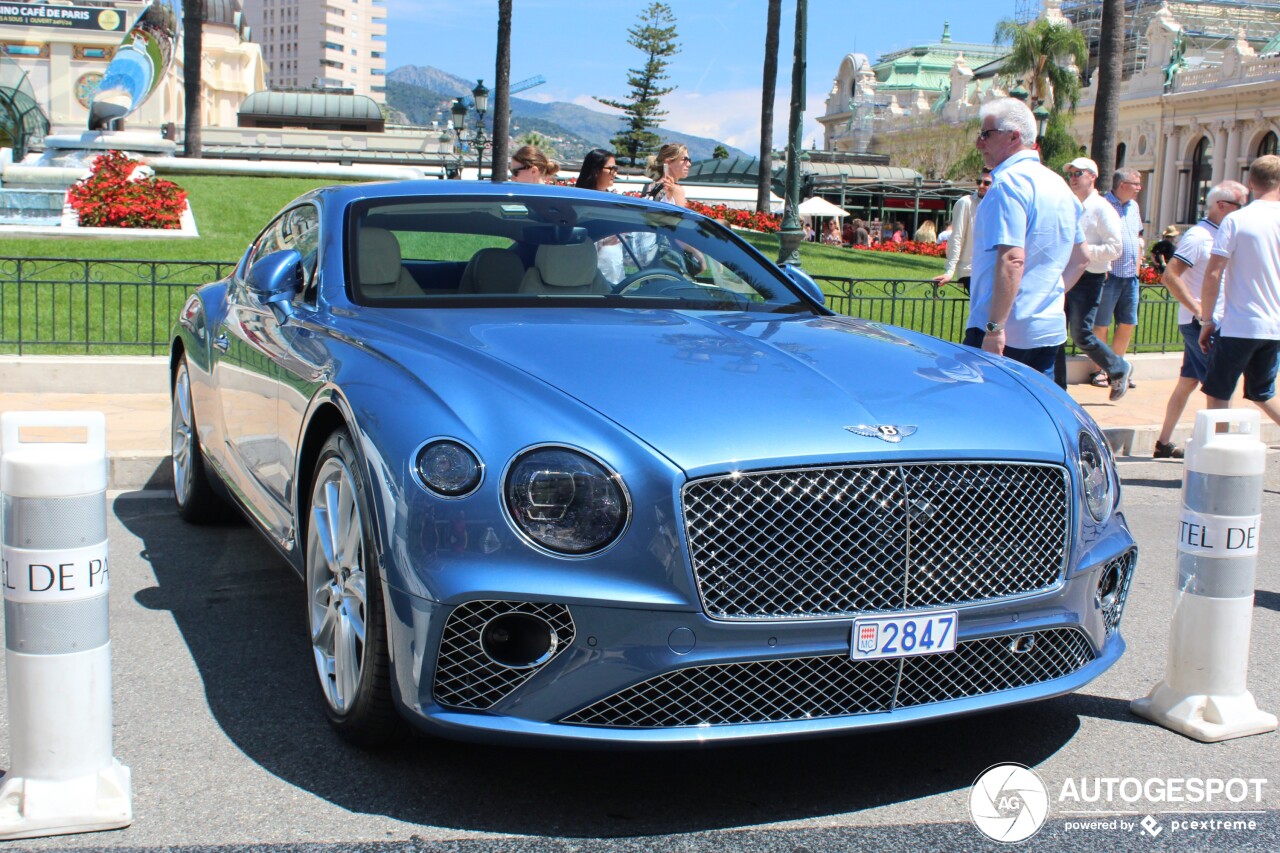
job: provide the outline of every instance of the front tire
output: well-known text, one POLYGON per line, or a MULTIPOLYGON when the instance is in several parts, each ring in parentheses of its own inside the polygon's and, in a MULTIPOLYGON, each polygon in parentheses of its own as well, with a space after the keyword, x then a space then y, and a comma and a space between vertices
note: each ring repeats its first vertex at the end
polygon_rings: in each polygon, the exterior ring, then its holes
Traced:
POLYGON ((405 725, 394 704, 385 614, 364 482, 348 431, 341 429, 332 434, 321 449, 316 465, 308 507, 305 556, 309 630, 318 680, 329 721, 340 737, 363 746, 378 746, 401 737, 405 725))

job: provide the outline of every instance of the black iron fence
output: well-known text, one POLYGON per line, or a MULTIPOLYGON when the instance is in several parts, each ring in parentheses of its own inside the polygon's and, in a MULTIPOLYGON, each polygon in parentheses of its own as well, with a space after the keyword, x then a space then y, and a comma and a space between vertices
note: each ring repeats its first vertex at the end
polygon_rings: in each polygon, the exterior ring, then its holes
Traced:
MULTIPOLYGON (((938 288, 929 281, 900 279, 878 280, 816 275, 815 278, 827 293, 827 305, 836 312, 913 329, 956 343, 963 339, 969 307, 968 295, 954 284, 938 288)), ((1184 343, 1177 327, 1178 302, 1160 285, 1141 285, 1139 295, 1138 324, 1129 348, 1131 352, 1180 352, 1184 343)))
POLYGON ((169 329, 188 294, 203 284, 220 279, 233 269, 236 262, 206 261, 78 260, 35 258, 0 258, 0 352, 24 354, 159 354, 166 351, 169 329))
MULTIPOLYGON (((177 313, 188 295, 200 285, 223 278, 235 267, 235 261, 80 260, 0 258, 0 353, 37 354, 162 354, 167 348, 167 336, 177 313)), ((828 294, 828 305, 837 312, 905 327, 952 341, 962 340, 968 311, 968 296, 954 285, 938 289, 930 281, 900 279, 884 280, 815 276, 828 294)), ((1144 286, 1141 291, 1138 327, 1131 351, 1179 351, 1182 345, 1176 326, 1177 304, 1161 286, 1144 286)))

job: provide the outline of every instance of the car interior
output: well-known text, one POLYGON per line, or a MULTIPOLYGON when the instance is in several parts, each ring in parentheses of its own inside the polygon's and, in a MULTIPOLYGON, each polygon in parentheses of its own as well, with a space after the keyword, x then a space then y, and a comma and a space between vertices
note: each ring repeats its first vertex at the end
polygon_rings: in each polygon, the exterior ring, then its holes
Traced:
POLYGON ((750 255, 719 224, 623 201, 585 202, 555 198, 511 199, 399 198, 364 199, 350 206, 346 231, 348 292, 354 303, 382 307, 442 307, 483 304, 530 304, 530 300, 583 299, 602 304, 667 302, 677 307, 712 310, 803 310, 803 303, 768 266, 750 255))

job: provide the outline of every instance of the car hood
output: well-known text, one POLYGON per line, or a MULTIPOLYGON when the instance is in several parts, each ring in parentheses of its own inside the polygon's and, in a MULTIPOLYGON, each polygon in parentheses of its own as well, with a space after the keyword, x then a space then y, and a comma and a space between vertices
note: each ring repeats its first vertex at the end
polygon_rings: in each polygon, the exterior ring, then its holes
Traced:
POLYGON ((444 336, 480 355, 497 359, 564 392, 644 440, 686 471, 719 470, 739 464, 809 464, 836 459, 879 458, 891 452, 910 458, 1015 458, 1061 461, 1064 453, 1060 431, 1031 388, 985 355, 923 335, 851 318, 612 309, 457 309, 414 313, 419 336, 444 336))

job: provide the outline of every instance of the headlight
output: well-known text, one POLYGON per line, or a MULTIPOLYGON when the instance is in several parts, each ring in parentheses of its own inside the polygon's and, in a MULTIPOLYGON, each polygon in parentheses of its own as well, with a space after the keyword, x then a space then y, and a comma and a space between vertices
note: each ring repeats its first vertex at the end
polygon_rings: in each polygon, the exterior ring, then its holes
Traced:
POLYGON ((452 440, 438 440, 427 443, 419 450, 414 466, 419 479, 426 488, 444 497, 461 497, 471 493, 480 484, 483 473, 483 466, 475 454, 466 446, 452 440))
POLYGON ((1107 455, 1092 434, 1083 430, 1079 436, 1079 464, 1083 496, 1091 516, 1100 523, 1106 520, 1112 506, 1112 479, 1107 455))
POLYGON ((583 555, 599 551, 615 540, 625 527, 629 512, 628 499, 619 477, 598 462, 579 452, 563 448, 545 447, 531 450, 516 458, 507 473, 504 491, 506 507, 517 528, 535 543, 557 553, 569 555, 583 555))

